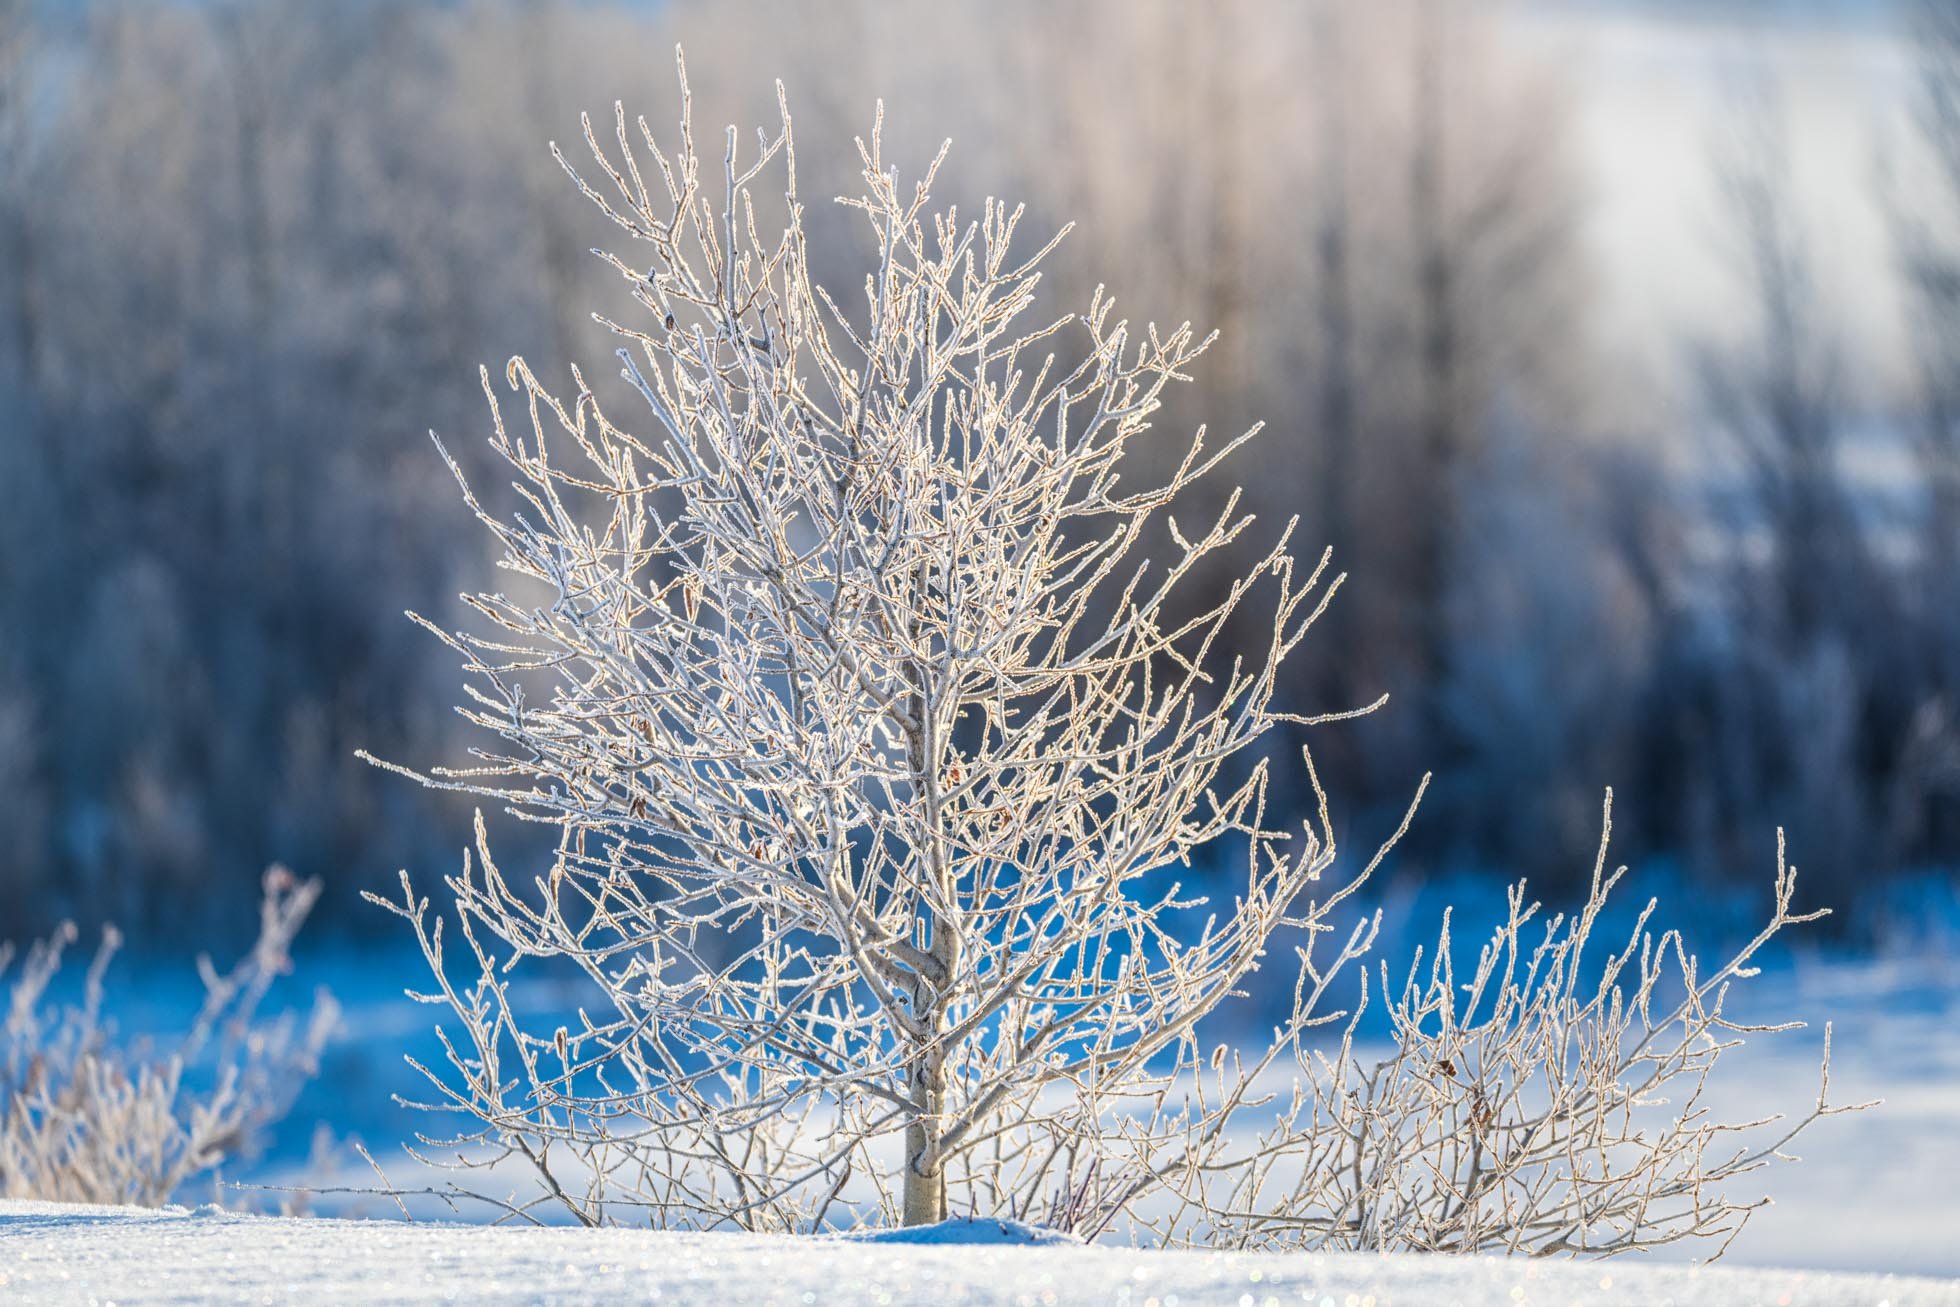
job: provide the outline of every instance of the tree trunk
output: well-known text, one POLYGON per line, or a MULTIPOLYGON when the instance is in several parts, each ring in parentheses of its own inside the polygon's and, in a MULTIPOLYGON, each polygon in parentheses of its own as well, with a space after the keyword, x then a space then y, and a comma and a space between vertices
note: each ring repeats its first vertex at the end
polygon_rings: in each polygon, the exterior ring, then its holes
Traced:
POLYGON ((1416 16, 1416 101, 1411 163, 1411 198, 1419 341, 1418 519, 1422 533, 1416 562, 1417 647, 1432 748, 1447 758, 1453 727, 1442 705, 1452 670, 1449 595, 1457 515, 1458 473, 1463 460, 1464 433, 1461 428, 1456 250, 1451 248, 1445 197, 1446 111, 1444 81, 1447 45, 1445 0, 1424 0, 1416 16))
POLYGON ((943 1054, 937 1048, 921 1055, 913 1064, 914 1100, 920 1114, 907 1126, 905 1141, 906 1153, 902 1199, 902 1222, 906 1227, 931 1224, 947 1219, 946 1189, 943 1158, 938 1154, 936 1134, 945 1094, 943 1054))
MULTIPOLYGON (((907 1127, 901 1222, 907 1226, 931 1224, 947 1219, 944 1162, 938 1145, 946 1103, 945 1047, 936 1039, 944 1013, 945 995, 958 964, 956 936, 933 919, 930 895, 920 895, 919 927, 938 974, 919 973, 911 998, 913 1013, 925 1021, 930 1034, 924 1047, 913 1047, 908 1065, 908 1087, 916 1114, 907 1127)), ((932 706, 922 689, 909 696, 908 760, 914 786, 925 802, 925 829, 918 849, 922 860, 916 874, 936 884, 942 903, 951 903, 956 897, 939 837, 942 829, 937 774, 938 750, 930 734, 932 706)), ((931 668, 914 665, 914 686, 928 685, 931 668)), ((919 577, 920 594, 931 582, 922 567, 919 577)), ((915 620, 912 638, 920 634, 915 620)))
MULTIPOLYGON (((1321 332, 1319 411, 1321 453, 1319 522, 1323 544, 1332 551, 1337 569, 1349 572, 1357 566, 1350 501, 1355 492, 1356 411, 1353 281, 1350 238, 1353 219, 1349 204, 1347 100, 1344 12, 1337 3, 1324 9, 1316 22, 1317 80, 1323 151, 1317 185, 1321 199, 1316 241, 1318 272, 1316 288, 1321 332)), ((1322 648, 1335 651, 1333 657, 1320 657, 1320 692, 1327 707, 1344 706, 1350 699, 1351 604, 1344 601, 1333 604, 1323 619, 1327 627, 1322 648)))

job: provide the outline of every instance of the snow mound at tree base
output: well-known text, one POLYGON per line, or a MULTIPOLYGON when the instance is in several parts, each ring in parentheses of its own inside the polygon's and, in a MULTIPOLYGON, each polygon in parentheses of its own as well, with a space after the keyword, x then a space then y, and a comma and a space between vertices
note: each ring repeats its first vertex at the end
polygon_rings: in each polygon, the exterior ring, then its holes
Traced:
POLYGON ((1067 1233, 1018 1221, 992 1218, 963 1217, 923 1226, 855 1232, 838 1237, 851 1241, 866 1243, 922 1245, 1014 1245, 1018 1246, 1081 1245, 1081 1240, 1067 1233))
POLYGON ((298 1303, 657 1304, 662 1307, 724 1307, 731 1304, 934 1304, 1165 1307, 1307 1304, 1311 1307, 1518 1307, 1531 1304, 1674 1304, 1678 1307, 1960 1307, 1960 1280, 1650 1265, 1348 1254, 1179 1253, 1077 1245, 900 1243, 860 1238, 797 1239, 767 1236, 253 1217, 214 1211, 118 1209, 0 1201, 0 1300, 10 1307, 73 1303, 164 1304, 298 1303))

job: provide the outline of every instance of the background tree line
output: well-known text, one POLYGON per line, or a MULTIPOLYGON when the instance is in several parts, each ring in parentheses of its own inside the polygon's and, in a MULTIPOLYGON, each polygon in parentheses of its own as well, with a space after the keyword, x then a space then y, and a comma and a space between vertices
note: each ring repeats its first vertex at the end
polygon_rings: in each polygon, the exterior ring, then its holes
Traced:
MULTIPOLYGON (((1944 2, 1899 11, 1916 83, 1911 120, 1860 184, 1884 210, 1913 353, 1913 385, 1873 399, 1814 266, 1774 86, 1745 88, 1709 154, 1724 197, 1709 225, 1735 278, 1733 317, 1677 342, 1695 380, 1686 428, 1627 388, 1599 334, 1582 149, 1559 65, 1507 36, 1510 8, 1467 0, 1079 4, 971 0, 899 12, 877 3, 596 5, 517 0, 0 4, 0 936, 32 933, 65 913, 165 928, 231 927, 270 860, 329 879, 322 913, 368 930, 351 889, 453 857, 461 811, 355 761, 354 748, 415 760, 457 755, 446 652, 400 618, 404 606, 443 616, 460 590, 492 583, 487 555, 422 433, 432 426, 470 463, 485 424, 473 369, 517 354, 603 376, 610 342, 586 315, 624 300, 612 273, 582 252, 603 235, 543 147, 576 136, 579 110, 666 109, 672 44, 686 43, 702 122, 757 122, 785 80, 801 139, 841 141, 868 129, 872 96, 887 98, 895 153, 921 166, 944 134, 957 143, 941 190, 975 209, 988 192, 1029 202, 1031 229, 1079 219, 1047 303, 1074 308, 1105 277, 1131 288, 1130 317, 1194 316, 1222 338, 1165 426, 1272 424, 1238 470, 1263 517, 1301 522, 1354 579, 1305 651, 1291 698, 1308 712, 1394 696, 1389 711, 1317 734, 1319 757, 1360 844, 1394 818, 1422 770, 1439 777, 1400 866, 1560 879, 1586 865, 1603 786, 1617 784, 1628 851, 1715 877, 1758 869, 1776 823, 1828 900, 1869 905, 1881 877, 1960 863, 1960 17, 1944 2)), ((862 256, 846 218, 811 202, 818 279, 862 256)), ((836 149, 813 152, 812 200, 841 191, 836 149)))

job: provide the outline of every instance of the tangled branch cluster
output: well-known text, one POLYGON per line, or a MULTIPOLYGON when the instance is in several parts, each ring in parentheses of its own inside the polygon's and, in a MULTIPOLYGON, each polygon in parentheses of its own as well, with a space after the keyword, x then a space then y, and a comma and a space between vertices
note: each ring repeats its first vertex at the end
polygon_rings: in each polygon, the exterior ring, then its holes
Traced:
MULTIPOLYGON (((385 905, 412 923, 452 1022, 433 1107, 468 1119, 456 1137, 424 1140, 426 1156, 533 1167, 538 1196, 592 1225, 618 1218, 802 1232, 854 1221, 924 1223, 964 1210, 1038 1216, 1090 1233, 1137 1221, 1165 1238, 1451 1247, 1601 1247, 1589 1233, 1630 1211, 1620 1170, 1575 1170, 1579 1149, 1628 1147, 1658 1176, 1703 1175, 1697 1151, 1609 1130, 1648 1090, 1619 1094, 1625 1008, 1610 974, 1590 1006, 1570 1007, 1589 914, 1516 975, 1521 903, 1460 1016, 1447 966, 1399 1000, 1397 1059, 1363 1076, 1348 1049, 1316 1067, 1306 1051, 1331 983, 1373 940, 1364 921, 1324 966, 1314 956, 1334 911, 1372 871, 1323 887, 1336 853, 1324 797, 1299 832, 1281 830, 1266 813, 1267 762, 1226 769, 1280 724, 1313 725, 1274 706, 1280 670, 1340 583, 1288 553, 1289 528, 1225 591, 1195 597, 1179 582, 1248 529, 1235 491, 1194 528, 1171 506, 1253 432, 1212 447, 1201 429, 1165 475, 1144 486, 1122 479, 1126 455, 1207 344, 1190 329, 1132 328, 1099 291, 1081 316, 1028 323, 1049 242, 1017 252, 1020 212, 989 200, 976 222, 927 205, 942 152, 909 190, 885 162, 879 129, 859 144, 865 192, 848 200, 876 253, 859 301, 842 305, 811 281, 789 111, 746 158, 731 128, 718 173, 705 165, 684 112, 674 148, 617 109, 610 144, 585 123, 596 183, 558 156, 585 195, 636 243, 640 257, 608 255, 651 325, 607 324, 651 434, 616 426, 577 369, 568 403, 513 359, 514 422, 486 371, 496 454, 515 471, 520 510, 493 512, 449 462, 526 595, 474 595, 483 630, 434 630, 465 662, 469 720, 503 742, 470 767, 409 774, 558 827, 557 851, 542 876, 507 878, 483 838, 449 885, 468 958, 457 980, 442 919, 409 885, 385 905), (1292 1015, 1249 1066, 1204 1055, 1197 1025, 1260 970, 1278 932, 1303 937, 1292 1015), (511 992, 512 967, 549 960, 580 970, 603 1006, 549 1032, 529 1028, 511 992), (1552 1025, 1591 1058, 1534 1107, 1525 1071, 1547 1071, 1552 1025), (1240 854, 1226 908, 1185 893, 1175 869, 1240 854), (1307 1073, 1270 1134, 1246 1135, 1282 1062, 1307 1073), (1219 648, 1228 627, 1266 633, 1242 657, 1219 648), (1562 1165, 1567 1189, 1530 1187, 1562 1165)), ((1689 1043, 1721 1019, 1699 988, 1680 1027, 1689 1043)), ((1656 980, 1642 960, 1637 1008, 1644 1021, 1656 980)), ((1672 1070, 1706 1068, 1699 1046, 1672 1070)))
POLYGON ((1693 1238, 1715 1241, 1717 1256, 1767 1200, 1731 1198, 1728 1184, 1777 1160, 1799 1134, 1824 1117, 1874 1106, 1829 1102, 1829 1028, 1817 1100, 1802 1116, 1726 1120, 1709 1102, 1710 1075, 1746 1035, 1791 1031, 1802 1023, 1749 1024, 1727 1014, 1731 986, 1757 974, 1750 964, 1777 933, 1826 914, 1793 911, 1796 877, 1779 841, 1773 914, 1758 933, 1713 970, 1705 972, 1677 930, 1652 931, 1650 899, 1618 943, 1596 958, 1604 908, 1627 868, 1607 869, 1611 794, 1588 897, 1576 911, 1542 920, 1520 883, 1510 891, 1507 914, 1465 973, 1458 970, 1447 912, 1433 953, 1418 949, 1397 986, 1385 960, 1378 969, 1394 1036, 1389 1056, 1371 1060, 1355 1048, 1353 1021, 1336 1050, 1315 1050, 1289 1026, 1253 1064, 1220 1076, 1212 1093, 1249 1137, 1221 1132, 1188 1160, 1189 1186, 1172 1221, 1151 1223, 1162 1238, 1240 1246, 1611 1255, 1693 1238), (1263 1127, 1247 1127, 1251 1107, 1282 1102, 1263 1127), (1263 1087, 1267 1103, 1237 1102, 1263 1087))
MULTIPOLYGON (((291 969, 289 946, 322 890, 319 880, 300 881, 276 865, 265 876, 259 935, 251 952, 225 973, 199 958, 205 998, 174 1046, 161 1050, 148 1040, 119 1041, 103 1014, 105 974, 122 941, 118 931, 108 928, 86 974, 79 1005, 57 1007, 48 1000, 66 949, 78 937, 71 923, 50 939, 32 944, 11 984, 0 1044, 0 1197, 157 1206, 169 1201, 189 1181, 254 1148, 262 1131, 284 1115, 299 1087, 316 1072, 319 1054, 339 1012, 323 992, 304 1022, 290 1012, 262 1021, 257 1012, 273 982, 291 969)), ((13 946, 0 942, 0 976, 14 962, 13 946)))

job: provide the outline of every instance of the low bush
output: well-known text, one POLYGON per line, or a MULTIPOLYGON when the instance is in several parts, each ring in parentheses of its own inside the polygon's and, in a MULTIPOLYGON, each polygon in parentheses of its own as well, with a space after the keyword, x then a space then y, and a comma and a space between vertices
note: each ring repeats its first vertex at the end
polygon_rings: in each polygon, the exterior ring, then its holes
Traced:
POLYGON ((78 1003, 56 1003, 50 990, 78 933, 72 923, 29 947, 17 967, 14 945, 0 942, 0 980, 13 971, 0 1043, 0 1197, 157 1207, 178 1196, 189 1182, 257 1149, 264 1131, 286 1113, 302 1084, 317 1072, 319 1055, 339 1010, 322 990, 306 1016, 288 1011, 263 1019, 258 1011, 275 979, 291 970, 290 945, 322 890, 319 880, 300 881, 277 865, 264 876, 259 935, 251 951, 226 972, 199 957, 204 1000, 173 1037, 123 1039, 105 1007, 105 981, 123 937, 107 927, 84 977, 78 1003))

